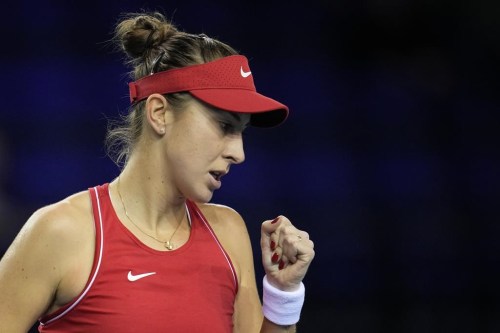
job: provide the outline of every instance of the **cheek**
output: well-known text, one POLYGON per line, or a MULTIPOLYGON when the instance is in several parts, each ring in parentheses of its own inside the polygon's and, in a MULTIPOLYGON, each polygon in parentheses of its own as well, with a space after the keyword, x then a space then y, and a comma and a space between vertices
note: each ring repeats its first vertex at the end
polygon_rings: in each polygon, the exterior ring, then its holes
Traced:
POLYGON ((218 129, 211 126, 204 118, 199 121, 194 121, 181 129, 177 134, 177 140, 184 148, 186 154, 195 157, 199 155, 206 155, 215 152, 221 148, 222 142, 218 129))
POLYGON ((194 125, 176 131, 168 138, 167 149, 167 155, 173 164, 179 167, 188 167, 192 164, 208 163, 219 155, 222 148, 222 142, 214 133, 205 127, 199 126, 195 126, 194 125))

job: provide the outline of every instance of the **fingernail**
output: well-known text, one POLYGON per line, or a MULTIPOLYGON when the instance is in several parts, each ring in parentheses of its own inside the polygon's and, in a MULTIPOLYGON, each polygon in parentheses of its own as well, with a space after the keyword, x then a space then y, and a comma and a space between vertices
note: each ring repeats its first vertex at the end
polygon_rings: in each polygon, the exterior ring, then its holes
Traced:
POLYGON ((279 257, 277 253, 274 253, 271 259, 273 263, 276 263, 277 262, 279 257))
POLYGON ((274 250, 276 245, 274 241, 271 241, 270 246, 271 250, 274 250))
POLYGON ((279 266, 279 270, 282 270, 284 267, 284 262, 281 260, 280 260, 279 264, 278 268, 279 266))
POLYGON ((279 216, 275 218, 271 223, 271 224, 275 224, 279 219, 280 217, 279 216))

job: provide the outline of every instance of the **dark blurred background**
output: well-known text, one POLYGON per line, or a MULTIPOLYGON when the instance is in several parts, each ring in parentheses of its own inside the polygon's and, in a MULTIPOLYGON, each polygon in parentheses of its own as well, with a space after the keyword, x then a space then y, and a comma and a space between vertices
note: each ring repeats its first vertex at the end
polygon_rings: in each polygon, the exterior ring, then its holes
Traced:
MULTIPOLYGON (((249 57, 258 90, 288 104, 292 112, 288 122, 273 130, 250 129, 246 138, 247 161, 234 169, 213 201, 234 207, 245 217, 254 243, 258 247, 260 222, 284 213, 299 227, 309 231, 316 245, 317 255, 306 278, 307 296, 299 331, 303 332, 500 332, 500 288, 499 149, 497 135, 500 125, 499 68, 500 52, 500 1, 404 0, 332 0, 299 2, 279 1, 58 1, 16 1, 4 6, 1 24, 2 104, 0 108, 0 254, 4 253, 27 218, 38 208, 94 185, 108 182, 118 175, 118 169, 107 157, 102 145, 108 118, 115 118, 128 107, 127 77, 121 54, 114 53, 107 42, 119 14, 144 9, 162 11, 185 31, 218 37, 249 57)), ((262 276, 258 250, 255 254, 258 282, 262 276)))

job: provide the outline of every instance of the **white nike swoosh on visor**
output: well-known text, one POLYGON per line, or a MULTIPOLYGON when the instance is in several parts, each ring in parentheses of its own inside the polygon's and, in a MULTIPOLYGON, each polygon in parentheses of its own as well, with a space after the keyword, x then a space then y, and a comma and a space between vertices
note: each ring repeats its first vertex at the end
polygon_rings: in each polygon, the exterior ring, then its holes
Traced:
POLYGON ((240 69, 240 73, 243 78, 245 78, 251 75, 251 71, 247 72, 244 71, 241 65, 240 69))
POLYGON ((146 277, 156 274, 156 272, 145 273, 136 275, 133 275, 131 271, 129 271, 127 277, 129 281, 133 282, 146 277))

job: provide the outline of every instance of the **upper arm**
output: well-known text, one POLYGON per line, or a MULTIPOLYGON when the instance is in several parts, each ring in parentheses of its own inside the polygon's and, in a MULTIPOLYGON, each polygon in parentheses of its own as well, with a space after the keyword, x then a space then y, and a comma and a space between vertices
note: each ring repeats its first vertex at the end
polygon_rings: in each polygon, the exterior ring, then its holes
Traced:
POLYGON ((234 327, 234 332, 258 332, 261 327, 263 318, 262 309, 255 278, 254 262, 250 238, 245 223, 242 218, 237 212, 230 208, 222 206, 211 206, 211 209, 204 208, 204 214, 206 215, 224 248, 230 257, 238 277, 238 291, 235 302, 233 319, 234 327))
POLYGON ((64 258, 73 254, 69 245, 71 237, 67 237, 70 232, 64 210, 57 206, 43 208, 35 213, 26 223, 0 262, 0 332, 27 332, 40 316, 45 313, 53 301, 62 277, 66 269, 64 258))

